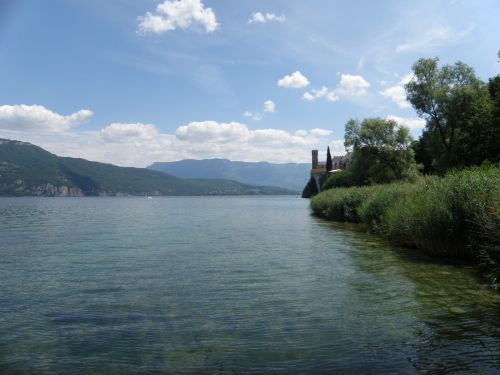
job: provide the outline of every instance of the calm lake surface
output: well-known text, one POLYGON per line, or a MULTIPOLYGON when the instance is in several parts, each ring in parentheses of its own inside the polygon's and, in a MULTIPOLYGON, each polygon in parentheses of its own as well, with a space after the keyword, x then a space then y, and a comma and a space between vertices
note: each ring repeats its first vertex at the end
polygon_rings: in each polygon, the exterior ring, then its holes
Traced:
POLYGON ((500 373, 500 297, 475 278, 472 270, 463 267, 439 264, 412 255, 412 251, 394 247, 352 225, 326 223, 309 215, 308 201, 294 197, 169 197, 161 198, 0 198, 0 373, 122 374, 127 373, 326 373, 500 373))

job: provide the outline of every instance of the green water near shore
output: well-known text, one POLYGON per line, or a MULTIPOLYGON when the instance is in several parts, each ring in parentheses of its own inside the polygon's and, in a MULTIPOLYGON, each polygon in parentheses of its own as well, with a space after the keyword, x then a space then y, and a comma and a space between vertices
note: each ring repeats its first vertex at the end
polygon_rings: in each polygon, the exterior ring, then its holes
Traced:
POLYGON ((280 373, 500 373, 500 296, 476 278, 472 268, 443 264, 415 255, 411 250, 398 248, 351 225, 320 221, 309 214, 306 200, 289 197, 186 197, 182 198, 84 198, 54 199, 38 198, 0 199, 0 368, 2 373, 280 373))

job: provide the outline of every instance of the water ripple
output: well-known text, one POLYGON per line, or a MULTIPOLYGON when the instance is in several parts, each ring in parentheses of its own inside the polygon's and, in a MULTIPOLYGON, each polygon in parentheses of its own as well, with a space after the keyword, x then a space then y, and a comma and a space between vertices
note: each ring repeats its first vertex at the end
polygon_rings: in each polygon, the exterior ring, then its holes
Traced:
POLYGON ((367 234, 352 225, 327 223, 309 216, 306 200, 285 197, 157 198, 154 205, 143 199, 43 199, 0 199, 0 368, 0 372, 85 374, 134 373, 348 373, 408 374, 416 373, 500 373, 500 297, 480 283, 468 268, 432 262, 367 234))

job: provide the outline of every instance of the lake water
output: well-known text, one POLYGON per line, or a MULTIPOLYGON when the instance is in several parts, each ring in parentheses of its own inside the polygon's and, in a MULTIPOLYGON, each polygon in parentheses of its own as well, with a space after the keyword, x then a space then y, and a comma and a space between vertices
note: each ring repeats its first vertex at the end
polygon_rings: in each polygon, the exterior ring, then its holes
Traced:
POLYGON ((127 373, 407 373, 500 373, 500 297, 475 278, 472 269, 437 263, 412 255, 413 251, 394 247, 352 225, 326 223, 309 215, 308 201, 294 197, 169 197, 161 198, 0 198, 0 373, 122 374, 127 373))

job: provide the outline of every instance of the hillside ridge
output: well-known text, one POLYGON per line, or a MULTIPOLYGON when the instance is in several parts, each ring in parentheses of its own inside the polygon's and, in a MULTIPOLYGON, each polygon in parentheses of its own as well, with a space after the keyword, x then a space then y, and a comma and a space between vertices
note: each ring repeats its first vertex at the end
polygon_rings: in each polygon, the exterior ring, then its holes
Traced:
POLYGON ((294 194, 295 192, 284 188, 269 186, 258 186, 225 179, 188 179, 176 177, 165 173, 144 168, 124 167, 77 158, 61 157, 51 153, 38 146, 25 142, 0 138, 0 196, 127 196, 198 195, 253 195, 294 194))
POLYGON ((229 179, 248 184, 257 185, 264 185, 275 186, 290 189, 296 191, 301 191, 309 179, 310 167, 310 163, 291 163, 275 164, 264 161, 258 162, 233 161, 226 159, 186 159, 172 162, 156 162, 146 168, 183 178, 218 178, 229 179))

